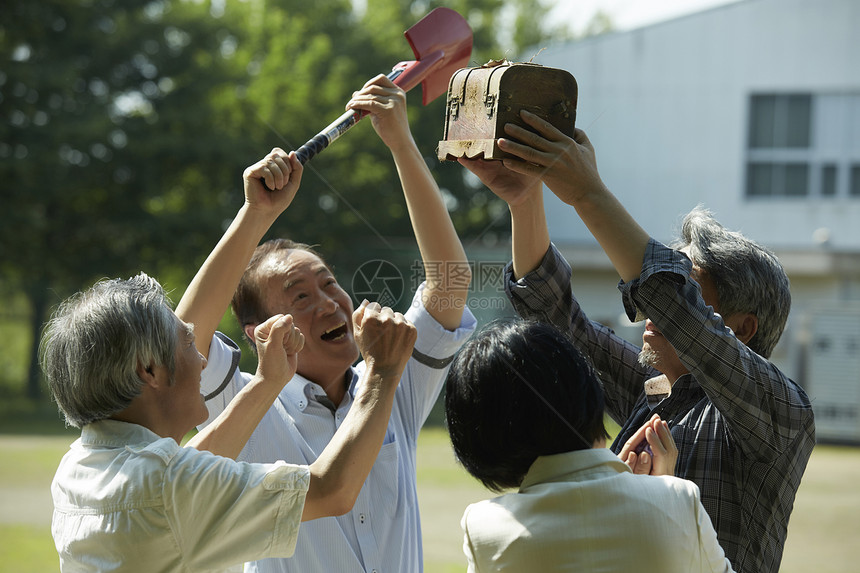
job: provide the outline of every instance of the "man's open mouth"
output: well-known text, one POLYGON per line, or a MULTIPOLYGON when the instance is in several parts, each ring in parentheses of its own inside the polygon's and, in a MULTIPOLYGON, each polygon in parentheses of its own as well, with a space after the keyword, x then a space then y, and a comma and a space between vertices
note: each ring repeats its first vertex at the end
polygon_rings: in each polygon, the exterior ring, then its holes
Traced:
POLYGON ((331 329, 322 334, 321 339, 324 341, 331 341, 339 339, 347 335, 348 329, 346 323, 344 323, 339 326, 331 329))

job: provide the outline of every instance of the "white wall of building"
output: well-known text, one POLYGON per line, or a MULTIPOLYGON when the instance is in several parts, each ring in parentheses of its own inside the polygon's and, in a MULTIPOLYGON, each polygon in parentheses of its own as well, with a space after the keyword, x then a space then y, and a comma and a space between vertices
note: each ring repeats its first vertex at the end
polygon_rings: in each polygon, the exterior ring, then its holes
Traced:
MULTIPOLYGON (((606 183, 648 231, 661 240, 669 240, 681 215, 700 203, 713 210, 719 220, 776 250, 814 248, 814 231, 823 227, 830 229, 830 245, 835 248, 860 249, 860 198, 841 197, 823 201, 818 197, 748 199, 744 195, 749 98, 752 93, 810 92, 817 94, 860 94, 860 3, 856 0, 747 0, 632 31, 605 35, 570 44, 550 46, 534 60, 543 65, 568 69, 579 82, 577 125, 587 132, 596 149, 599 168, 606 183)), ((553 240, 571 243, 592 242, 591 236, 571 211, 549 195, 548 210, 553 240)), ((841 143, 860 150, 860 114, 853 118, 855 139, 841 143)))

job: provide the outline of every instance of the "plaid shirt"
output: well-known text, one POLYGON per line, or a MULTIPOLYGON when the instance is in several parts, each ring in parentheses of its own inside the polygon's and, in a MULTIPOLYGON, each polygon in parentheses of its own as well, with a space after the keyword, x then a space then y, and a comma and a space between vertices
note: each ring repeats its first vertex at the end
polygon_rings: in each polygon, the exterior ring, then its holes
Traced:
POLYGON ((679 451, 675 475, 695 482, 701 490, 701 501, 710 516, 723 549, 737 572, 778 572, 795 495, 815 442, 813 414, 807 394, 771 363, 742 344, 703 300, 697 283, 689 278, 692 264, 686 256, 651 239, 639 278, 619 285, 629 317, 647 315, 676 350, 689 372, 675 381, 670 395, 651 410, 646 401, 643 382, 660 373, 637 363, 639 348, 621 339, 605 326, 588 320, 571 293, 571 268, 553 245, 539 267, 518 281, 513 281, 511 264, 505 269, 505 290, 520 316, 551 323, 569 333, 579 349, 591 359, 605 389, 607 413, 623 427, 611 448, 617 454, 628 438, 656 412, 668 423, 679 451))

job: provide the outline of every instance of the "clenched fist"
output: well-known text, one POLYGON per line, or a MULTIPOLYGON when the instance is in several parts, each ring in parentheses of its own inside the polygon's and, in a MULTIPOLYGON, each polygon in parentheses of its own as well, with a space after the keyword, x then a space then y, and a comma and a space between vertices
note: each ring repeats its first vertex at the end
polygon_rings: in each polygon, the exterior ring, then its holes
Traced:
POLYGON ((417 337, 417 329, 402 314, 375 302, 371 303, 364 301, 353 313, 354 334, 356 342, 369 370, 387 379, 399 380, 410 356, 417 337))

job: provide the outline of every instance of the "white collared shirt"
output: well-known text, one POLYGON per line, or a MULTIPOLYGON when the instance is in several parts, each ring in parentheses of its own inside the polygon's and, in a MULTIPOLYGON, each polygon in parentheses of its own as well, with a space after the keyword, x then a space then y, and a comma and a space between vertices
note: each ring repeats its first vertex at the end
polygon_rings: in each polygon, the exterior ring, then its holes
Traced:
MULTIPOLYGON (((419 431, 437 398, 446 374, 448 361, 475 330, 476 320, 467 307, 458 330, 449 331, 436 322, 421 304, 421 284, 405 316, 416 326, 418 335, 413 356, 409 361, 396 392, 394 405, 382 448, 352 510, 345 515, 314 520, 303 524, 294 556, 289 559, 266 559, 246 566, 246 571, 274 572, 313 571, 326 572, 409 573, 423 570, 423 558, 416 483, 416 442, 419 431)), ((320 455, 343 421, 353 402, 356 385, 365 366, 362 361, 354 369, 349 391, 334 412, 314 398, 324 392, 320 386, 298 375, 287 384, 252 436, 239 459, 258 462, 280 459, 293 463, 310 464, 320 455)), ((221 392, 207 400, 211 421, 252 376, 235 369, 237 349, 216 335, 210 347, 207 367, 203 373, 203 393, 210 394, 223 387, 221 392)))
POLYGON ((63 572, 91 572, 120 571, 153 573, 221 570, 257 555, 290 556, 294 550, 310 478, 307 466, 243 463, 192 448, 181 447, 171 438, 161 438, 143 426, 112 420, 103 420, 86 425, 61 462, 51 486, 54 505, 52 532, 63 572))

